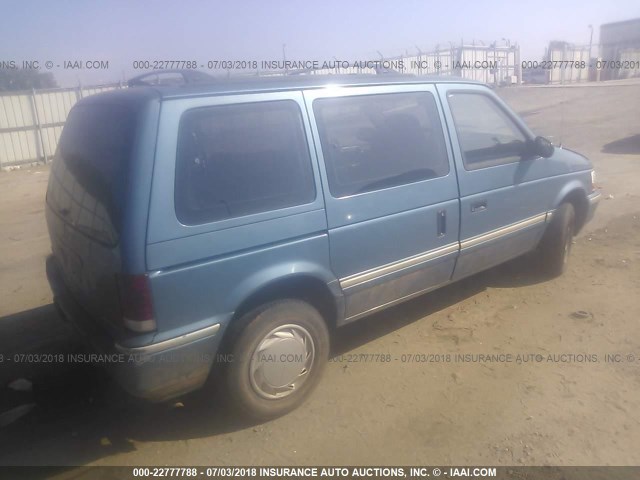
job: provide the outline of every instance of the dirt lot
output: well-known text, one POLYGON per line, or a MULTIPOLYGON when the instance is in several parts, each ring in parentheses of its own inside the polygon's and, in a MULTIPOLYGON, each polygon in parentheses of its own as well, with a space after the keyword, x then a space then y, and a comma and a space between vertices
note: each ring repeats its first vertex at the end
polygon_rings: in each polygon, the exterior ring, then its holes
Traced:
MULTIPOLYGON (((531 273, 527 259, 520 259, 389 310, 341 330, 335 342, 334 357, 318 389, 306 405, 285 417, 259 426, 231 421, 202 395, 185 399, 182 405, 141 406, 124 395, 99 372, 88 366, 49 366, 4 362, 0 371, 0 398, 10 398, 2 386, 13 378, 26 377, 34 381, 34 392, 23 399, 36 405, 29 414, 0 431, 0 464, 63 465, 212 464, 335 464, 640 465, 640 321, 640 84, 559 88, 525 87, 502 90, 500 94, 540 133, 588 155, 594 162, 605 197, 596 218, 576 240, 569 272, 557 280, 545 281, 531 273), (390 354, 391 362, 352 362, 360 354, 390 354), (503 354, 503 362, 488 362, 461 354, 503 354), (434 354, 430 362, 403 363, 408 354, 434 354), (619 361, 607 361, 607 354, 620 354, 619 361)), ((0 174, 0 354, 34 351, 65 351, 74 348, 54 313, 44 273, 44 259, 49 249, 43 214, 47 167, 0 174)))

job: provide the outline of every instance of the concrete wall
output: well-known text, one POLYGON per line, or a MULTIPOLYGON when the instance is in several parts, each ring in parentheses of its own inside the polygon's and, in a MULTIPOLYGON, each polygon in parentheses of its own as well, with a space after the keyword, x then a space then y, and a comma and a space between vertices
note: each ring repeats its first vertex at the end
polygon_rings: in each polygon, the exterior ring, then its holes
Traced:
POLYGON ((616 63, 603 65, 600 72, 600 79, 604 80, 626 78, 640 76, 640 18, 601 25, 600 30, 600 56, 603 61, 623 62, 620 66, 616 63))

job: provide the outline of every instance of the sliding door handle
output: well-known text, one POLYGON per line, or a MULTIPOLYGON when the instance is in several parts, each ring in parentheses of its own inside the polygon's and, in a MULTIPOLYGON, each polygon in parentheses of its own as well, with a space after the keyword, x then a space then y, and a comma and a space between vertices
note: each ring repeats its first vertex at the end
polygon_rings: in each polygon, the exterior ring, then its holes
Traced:
POLYGON ((483 211, 487 209, 487 204, 486 200, 482 200, 484 201, 479 201, 471 204, 471 212, 476 212, 483 211))
POLYGON ((441 210, 437 212, 437 236, 440 237, 444 236, 446 233, 446 210, 441 210))

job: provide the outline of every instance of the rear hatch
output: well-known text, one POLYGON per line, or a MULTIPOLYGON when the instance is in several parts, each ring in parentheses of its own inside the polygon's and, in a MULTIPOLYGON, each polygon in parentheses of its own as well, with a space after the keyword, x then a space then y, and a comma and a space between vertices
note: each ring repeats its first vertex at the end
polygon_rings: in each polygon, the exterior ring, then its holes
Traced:
POLYGON ((136 128, 136 112, 132 107, 121 103, 106 102, 102 103, 91 102, 77 104, 69 114, 53 161, 47 194, 47 221, 53 253, 61 276, 67 290, 89 315, 119 329, 122 322, 122 310, 119 291, 119 275, 122 271, 121 246, 121 233, 128 188, 136 128))

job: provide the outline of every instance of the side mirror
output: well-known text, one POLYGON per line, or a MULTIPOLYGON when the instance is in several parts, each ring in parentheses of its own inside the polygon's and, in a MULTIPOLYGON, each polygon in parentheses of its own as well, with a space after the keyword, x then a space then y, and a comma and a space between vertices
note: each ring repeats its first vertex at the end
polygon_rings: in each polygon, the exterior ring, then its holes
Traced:
POLYGON ((553 154, 555 148, 553 144, 547 139, 538 135, 532 142, 532 153, 541 157, 548 158, 553 154))

